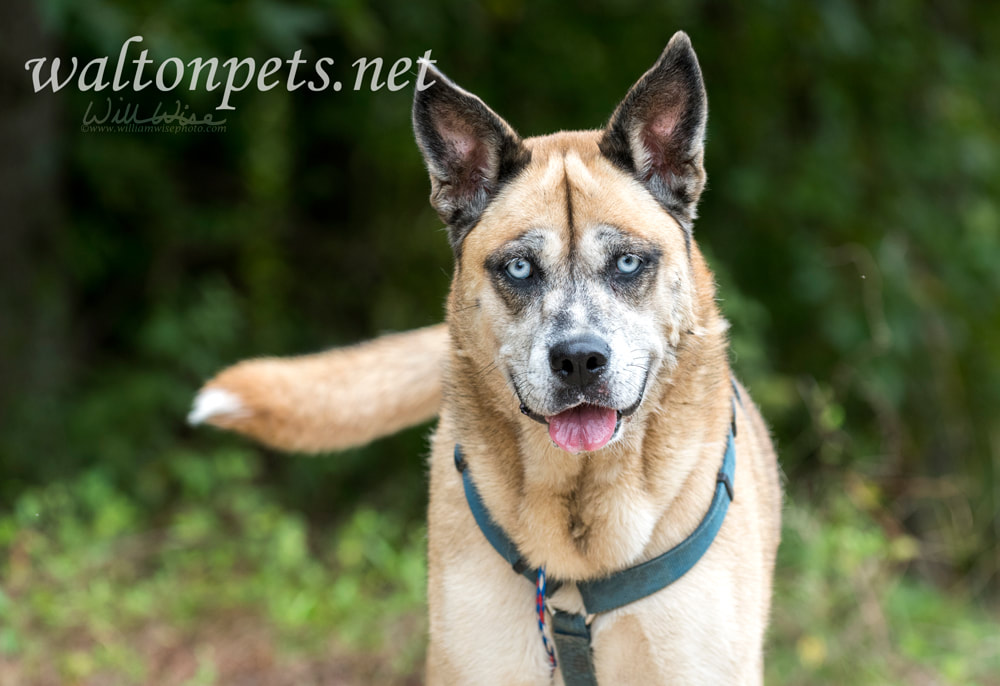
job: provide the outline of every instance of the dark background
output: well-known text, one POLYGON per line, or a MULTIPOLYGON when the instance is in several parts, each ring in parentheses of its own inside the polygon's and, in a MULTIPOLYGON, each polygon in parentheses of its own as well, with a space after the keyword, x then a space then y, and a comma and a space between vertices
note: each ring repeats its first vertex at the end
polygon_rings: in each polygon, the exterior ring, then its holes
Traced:
POLYGON ((557 2, 257 1, 233 3, 15 0, 0 6, 0 673, 16 683, 134 681, 232 677, 225 645, 212 643, 219 617, 249 617, 273 665, 293 663, 323 683, 408 677, 419 668, 422 586, 420 566, 427 426, 333 457, 287 457, 183 423, 194 390, 216 370, 246 356, 301 353, 441 321, 452 259, 408 123, 412 91, 245 91, 232 96, 233 112, 214 112, 220 92, 122 92, 128 102, 228 117, 225 133, 83 133, 79 126, 89 103, 110 93, 33 93, 25 59, 110 56, 110 74, 124 39, 141 34, 151 59, 209 57, 333 57, 335 78, 353 85, 351 62, 361 57, 416 58, 430 48, 440 69, 489 103, 523 135, 598 127, 678 28, 691 34, 709 93, 708 184, 694 232, 720 282, 721 306, 732 323, 732 361, 774 430, 789 499, 769 678, 781 683, 995 683, 1000 650, 977 606, 996 606, 999 567, 1000 483, 1000 12, 993 3, 798 2, 725 3, 557 2), (92 594, 99 578, 136 594, 136 610, 92 594), (162 623, 173 630, 168 659, 136 637, 162 623), (418 637, 406 660, 385 644, 392 625, 418 637), (336 644, 335 668, 308 650, 320 633, 336 644), (335 609, 326 608, 330 585, 356 577, 335 609), (162 609, 165 599, 190 596, 186 615, 162 609), (212 590, 221 585, 243 590, 219 605, 212 590), (122 633, 102 638, 100 613, 122 633), (351 602, 365 601, 370 617, 359 623, 351 602), (313 605, 285 617, 294 601, 313 605))

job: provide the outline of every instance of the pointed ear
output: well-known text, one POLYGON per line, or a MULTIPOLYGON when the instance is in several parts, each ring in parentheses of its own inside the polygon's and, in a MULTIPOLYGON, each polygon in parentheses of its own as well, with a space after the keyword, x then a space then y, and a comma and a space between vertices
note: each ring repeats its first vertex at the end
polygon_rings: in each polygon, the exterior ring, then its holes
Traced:
POLYGON ((483 211, 502 186, 524 168, 530 160, 530 153, 514 130, 477 97, 459 87, 428 63, 423 82, 431 85, 416 92, 413 109, 413 122, 416 140, 424 158, 431 180, 431 203, 448 227, 451 244, 457 254, 464 238, 479 220, 483 211))
POLYGON ((671 39, 658 61, 632 88, 614 112, 599 144, 601 152, 620 168, 635 176, 674 217, 689 231, 696 214, 696 205, 705 184, 706 177, 703 165, 703 149, 707 117, 707 101, 699 65, 688 35, 678 31, 671 39))

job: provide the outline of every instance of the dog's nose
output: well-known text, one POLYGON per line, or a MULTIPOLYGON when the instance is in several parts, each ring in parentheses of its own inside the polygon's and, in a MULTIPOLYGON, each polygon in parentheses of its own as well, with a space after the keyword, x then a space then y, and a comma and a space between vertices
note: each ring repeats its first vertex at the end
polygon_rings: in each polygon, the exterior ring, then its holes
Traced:
POLYGON ((596 335, 588 334, 563 341, 550 348, 550 365, 554 374, 569 385, 582 388, 594 381, 604 370, 610 356, 609 345, 596 335))

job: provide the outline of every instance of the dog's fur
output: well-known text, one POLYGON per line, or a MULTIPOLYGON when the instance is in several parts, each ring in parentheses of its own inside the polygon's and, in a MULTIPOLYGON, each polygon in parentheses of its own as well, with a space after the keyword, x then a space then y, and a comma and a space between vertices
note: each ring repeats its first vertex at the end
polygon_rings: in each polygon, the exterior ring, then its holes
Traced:
MULTIPOLYGON (((293 450, 322 450, 359 444, 440 413, 430 460, 429 555, 430 641, 426 673, 428 684, 550 684, 550 673, 536 623, 533 588, 492 549, 472 518, 451 453, 459 443, 488 511, 533 566, 546 566, 548 576, 568 581, 596 578, 655 557, 683 540, 703 519, 713 495, 734 405, 724 320, 716 308, 714 280, 691 234, 695 208, 706 179, 701 160, 708 107, 697 61, 686 34, 677 33, 659 60, 630 91, 603 131, 567 132, 523 140, 480 100, 428 67, 431 87, 416 94, 413 124, 432 179, 432 203, 447 224, 456 260, 445 325, 299 359, 249 361, 229 369, 205 385, 191 418, 243 432, 272 445, 293 450), (551 441, 544 421, 582 402, 618 411, 614 435, 600 449, 574 454, 551 441), (594 339, 606 346, 606 360, 594 384, 568 384, 552 354, 562 341, 594 339)), ((781 499, 776 459, 764 422, 743 387, 734 413, 737 427, 735 497, 721 530, 705 556, 680 580, 649 597, 592 619, 592 645, 600 684, 760 684, 775 555, 779 540, 781 499)), ((570 611, 584 610, 572 583, 563 585, 551 604, 570 611)))

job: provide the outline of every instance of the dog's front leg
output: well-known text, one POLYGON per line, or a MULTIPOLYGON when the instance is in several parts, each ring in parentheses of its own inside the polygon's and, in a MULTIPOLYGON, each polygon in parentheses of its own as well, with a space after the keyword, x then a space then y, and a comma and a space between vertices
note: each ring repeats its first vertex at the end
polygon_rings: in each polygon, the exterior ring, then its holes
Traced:
POLYGON ((492 684, 539 686, 551 684, 550 669, 534 611, 535 588, 528 580, 516 574, 484 540, 484 546, 472 544, 464 547, 467 557, 456 555, 446 561, 442 558, 434 561, 429 569, 430 643, 427 660, 427 685, 492 684))

